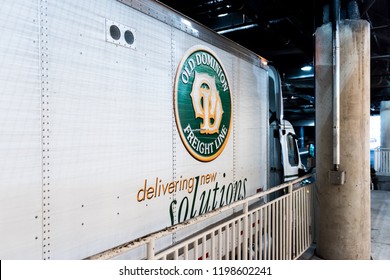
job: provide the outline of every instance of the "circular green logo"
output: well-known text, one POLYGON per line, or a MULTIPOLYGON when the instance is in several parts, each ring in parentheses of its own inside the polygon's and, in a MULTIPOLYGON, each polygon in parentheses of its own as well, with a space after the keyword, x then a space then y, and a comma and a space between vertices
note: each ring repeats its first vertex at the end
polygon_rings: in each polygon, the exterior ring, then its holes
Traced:
POLYGON ((230 89, 227 77, 222 65, 215 54, 208 48, 204 46, 194 46, 187 51, 178 67, 175 82, 174 102, 175 104, 175 116, 178 129, 182 141, 189 153, 198 160, 206 162, 211 161, 218 157, 226 146, 230 134, 232 115, 232 101, 230 89))

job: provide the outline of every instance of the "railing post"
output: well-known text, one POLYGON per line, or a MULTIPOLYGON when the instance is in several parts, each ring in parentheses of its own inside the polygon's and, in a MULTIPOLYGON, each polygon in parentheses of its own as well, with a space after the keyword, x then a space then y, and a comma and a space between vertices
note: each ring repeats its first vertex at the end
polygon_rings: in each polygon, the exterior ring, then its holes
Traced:
POLYGON ((292 247, 294 246, 293 233, 294 230, 293 225, 293 218, 294 220, 293 213, 293 188, 292 184, 289 184, 288 187, 288 233, 288 240, 287 244, 288 248, 288 256, 290 260, 293 259, 292 254, 292 247))
POLYGON ((242 248, 243 254, 242 258, 243 260, 247 260, 247 257, 248 253, 251 253, 251 250, 249 250, 248 245, 248 205, 248 201, 244 201, 246 202, 243 205, 243 211, 244 215, 243 222, 243 244, 242 248))
POLYGON ((147 243, 147 259, 149 260, 153 260, 155 257, 155 241, 156 240, 152 239, 147 243))
POLYGON ((375 171, 378 171, 378 149, 377 147, 374 151, 374 167, 375 171))

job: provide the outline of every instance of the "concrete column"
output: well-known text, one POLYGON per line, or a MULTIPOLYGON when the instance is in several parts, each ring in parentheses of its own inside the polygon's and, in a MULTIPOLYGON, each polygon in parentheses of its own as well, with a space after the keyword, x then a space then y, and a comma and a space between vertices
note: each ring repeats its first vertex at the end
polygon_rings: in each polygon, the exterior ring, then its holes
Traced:
POLYGON ((380 105, 380 109, 381 127, 381 147, 384 148, 390 148, 390 101, 382 101, 380 105))
POLYGON ((333 169, 333 144, 332 129, 333 125, 332 100, 332 29, 331 24, 326 24, 316 30, 316 135, 317 191, 318 215, 317 220, 318 226, 317 247, 316 254, 323 259, 370 259, 371 254, 370 217, 370 175, 369 142, 370 92, 370 43, 369 24, 362 20, 346 20, 340 22, 340 69, 341 73, 340 112, 340 169, 346 172, 346 182, 342 185, 330 184, 329 171, 333 169))

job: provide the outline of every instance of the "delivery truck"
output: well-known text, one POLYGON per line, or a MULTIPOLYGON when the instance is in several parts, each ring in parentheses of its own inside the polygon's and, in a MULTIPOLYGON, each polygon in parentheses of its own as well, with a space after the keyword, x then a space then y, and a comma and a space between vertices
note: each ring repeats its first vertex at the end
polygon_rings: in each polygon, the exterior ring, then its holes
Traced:
MULTIPOLYGON (((293 127, 283 116, 281 85, 279 74, 265 59, 162 4, 157 1, 141 0, 60 1, 52 0, 3 0, 0 9, 0 161, 0 259, 82 259, 204 214, 296 177, 302 168, 293 127)), ((167 242, 176 243, 179 236, 173 236, 167 242)))

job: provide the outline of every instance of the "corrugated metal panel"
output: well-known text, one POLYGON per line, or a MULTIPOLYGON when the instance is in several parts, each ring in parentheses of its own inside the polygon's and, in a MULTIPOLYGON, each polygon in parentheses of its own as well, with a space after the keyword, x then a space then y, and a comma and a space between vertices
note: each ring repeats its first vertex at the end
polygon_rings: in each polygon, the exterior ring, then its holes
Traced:
POLYGON ((0 185, 0 259, 40 259, 42 255, 42 183, 41 120, 41 102, 40 63, 39 50, 40 46, 39 21, 39 9, 37 1, 2 1, 0 12, 0 54, 0 185))
POLYGON ((51 189, 51 254, 52 258, 81 258, 160 229, 169 225, 169 214, 161 211, 162 205, 169 204, 170 196, 164 196, 156 200, 144 200, 139 203, 136 199, 138 190, 154 185, 157 177, 164 182, 172 182, 172 114, 170 28, 161 24, 154 19, 114 1, 93 2, 77 1, 49 3, 50 20, 49 29, 50 46, 49 53, 50 60, 51 112, 51 189), (125 48, 105 42, 105 27, 106 19, 137 29, 137 49, 125 48))

